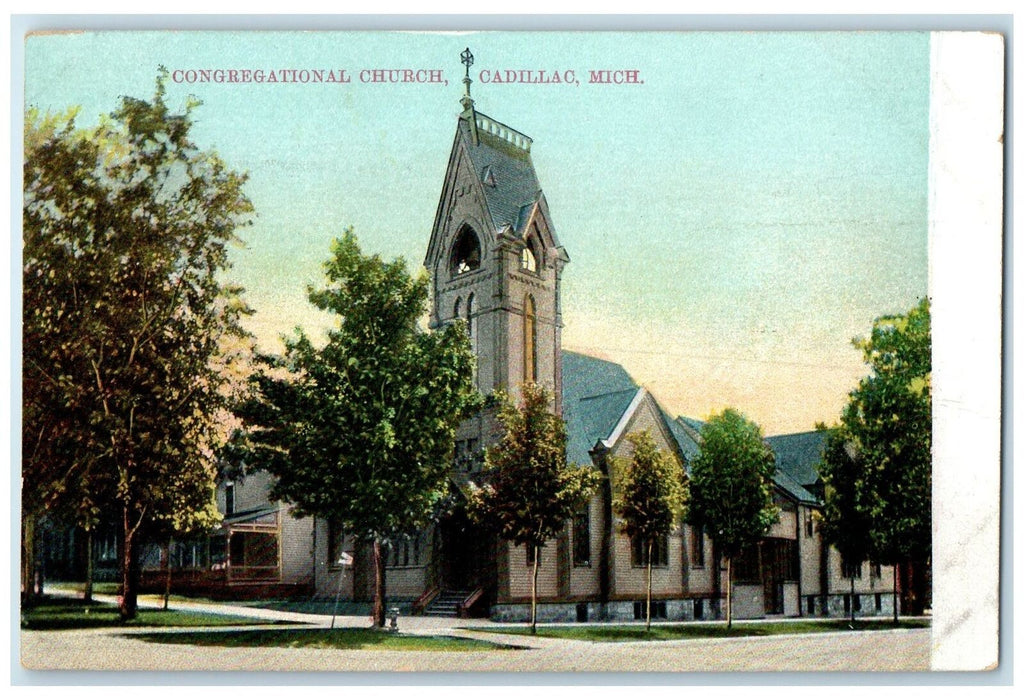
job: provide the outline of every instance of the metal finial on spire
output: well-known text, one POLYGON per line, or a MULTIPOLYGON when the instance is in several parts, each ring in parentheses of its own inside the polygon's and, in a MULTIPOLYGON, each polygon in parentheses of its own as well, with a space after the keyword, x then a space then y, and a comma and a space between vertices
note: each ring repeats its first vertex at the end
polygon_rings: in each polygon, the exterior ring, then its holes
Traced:
POLYGON ((465 86, 465 94, 461 100, 462 107, 467 111, 471 109, 473 105, 473 101, 470 94, 470 86, 472 82, 469 76, 469 70, 474 62, 474 57, 468 47, 460 55, 461 61, 465 66, 465 77, 462 79, 465 86))

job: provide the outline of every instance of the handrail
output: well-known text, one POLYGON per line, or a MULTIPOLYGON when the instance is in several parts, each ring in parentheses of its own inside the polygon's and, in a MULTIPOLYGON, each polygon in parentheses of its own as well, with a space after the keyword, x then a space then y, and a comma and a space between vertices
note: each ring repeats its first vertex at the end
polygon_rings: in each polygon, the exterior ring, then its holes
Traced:
POLYGON ((440 587, 434 586, 425 591, 412 605, 411 610, 413 614, 422 614, 429 605, 440 593, 440 587))
POLYGON ((458 617, 463 618, 469 616, 469 611, 483 595, 483 588, 477 588, 463 601, 458 605, 458 617))

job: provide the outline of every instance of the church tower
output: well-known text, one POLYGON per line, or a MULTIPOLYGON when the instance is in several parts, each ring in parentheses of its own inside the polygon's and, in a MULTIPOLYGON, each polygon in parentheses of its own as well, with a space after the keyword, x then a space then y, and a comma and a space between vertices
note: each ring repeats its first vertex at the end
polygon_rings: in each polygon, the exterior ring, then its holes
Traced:
MULTIPOLYGON (((532 140, 520 132, 476 110, 471 97, 469 71, 474 59, 468 48, 461 56, 466 68, 464 97, 425 261, 431 280, 432 303, 430 324, 433 329, 461 318, 467 325, 477 363, 475 384, 485 397, 502 388, 517 401, 522 384, 532 382, 546 386, 554 394, 554 410, 561 414, 562 382, 560 278, 569 257, 559 243, 531 158, 532 140)), ((434 584, 446 591, 482 589, 489 604, 509 598, 511 580, 529 570, 508 544, 482 536, 460 508, 451 515, 439 524, 434 584)), ((452 478, 457 484, 476 479, 482 468, 485 448, 501 437, 492 405, 462 423, 457 430, 452 478)))
MULTIPOLYGON (((532 140, 522 133, 476 110, 470 92, 469 68, 474 60, 468 48, 461 56, 466 68, 465 93, 425 262, 432 279, 431 327, 436 327, 461 318, 467 323, 477 361, 476 386, 485 396, 501 387, 516 397, 523 382, 544 384, 555 395, 555 410, 561 411, 561 334, 560 277, 569 257, 559 243, 531 158, 532 140)), ((488 438, 478 433, 477 449, 482 450, 488 438)))

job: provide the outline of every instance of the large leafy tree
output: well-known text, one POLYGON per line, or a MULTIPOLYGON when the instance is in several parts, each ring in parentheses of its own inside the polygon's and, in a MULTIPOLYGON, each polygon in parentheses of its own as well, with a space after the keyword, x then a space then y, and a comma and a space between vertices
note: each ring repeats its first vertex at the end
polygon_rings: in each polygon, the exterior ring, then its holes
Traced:
POLYGON ((773 495, 774 455, 764 440, 759 426, 734 409, 730 408, 711 416, 701 429, 700 452, 691 464, 688 521, 693 525, 704 529, 715 544, 716 550, 726 561, 726 602, 728 626, 732 626, 732 561, 746 547, 757 544, 780 517, 773 495))
POLYGON ((211 526, 219 517, 214 503, 215 455, 224 437, 222 411, 227 407, 223 368, 238 358, 226 350, 232 339, 244 336, 239 320, 247 311, 238 288, 224 282, 229 245, 237 241, 236 230, 246 224, 253 207, 242 191, 244 177, 232 171, 212 152, 200 150, 189 138, 196 101, 189 101, 182 112, 173 112, 165 102, 165 75, 161 75, 152 101, 123 97, 119 108, 92 129, 76 129, 73 114, 54 117, 30 112, 26 119, 24 178, 24 307, 23 536, 28 536, 39 512, 64 511, 88 529, 113 512, 121 534, 122 617, 135 617, 138 545, 150 532, 167 528, 185 531, 211 526))
POLYGON ((374 626, 385 625, 385 548, 393 539, 425 527, 446 493, 456 426, 479 402, 472 383, 473 357, 465 328, 458 323, 429 334, 417 325, 428 308, 427 277, 410 275, 402 258, 391 262, 363 254, 351 228, 332 244, 332 256, 325 264, 327 287, 308 290, 311 304, 338 317, 338 326, 329 331, 326 343, 318 347, 301 329, 287 341, 283 357, 262 357, 262 367, 254 376, 254 396, 238 410, 247 427, 249 461, 277 477, 271 496, 295 505, 297 514, 320 517, 336 523, 360 539, 372 543, 375 574, 374 626))
POLYGON ((552 395, 541 385, 528 383, 521 386, 521 402, 517 406, 506 393, 498 392, 498 421, 503 430, 502 438, 486 450, 484 484, 470 494, 469 509, 471 517, 495 530, 501 538, 531 551, 533 561, 531 591, 531 632, 536 634, 537 598, 537 581, 542 547, 546 541, 556 536, 590 496, 600 481, 600 474, 592 468, 568 464, 566 452, 567 433, 563 419, 551 411, 552 395))
POLYGON ((674 454, 659 450, 648 430, 627 436, 633 451, 631 460, 619 459, 615 461, 615 470, 618 475, 613 510, 622 520, 621 530, 635 542, 640 542, 646 555, 646 628, 650 630, 651 614, 653 549, 656 542, 667 535, 684 515, 688 492, 688 482, 681 463, 674 454))
MULTIPOLYGON (((897 568, 913 562, 926 566, 931 554, 931 365, 930 304, 926 297, 907 313, 875 319, 870 337, 854 339, 871 371, 851 393, 838 425, 833 429, 836 443, 842 443, 842 449, 827 450, 822 469, 837 485, 846 480, 855 497, 843 499, 836 488, 826 503, 826 516, 831 503, 833 518, 862 518, 866 512, 870 527, 868 550, 879 561, 897 568)), ((894 579, 894 616, 898 616, 896 584, 894 579)))

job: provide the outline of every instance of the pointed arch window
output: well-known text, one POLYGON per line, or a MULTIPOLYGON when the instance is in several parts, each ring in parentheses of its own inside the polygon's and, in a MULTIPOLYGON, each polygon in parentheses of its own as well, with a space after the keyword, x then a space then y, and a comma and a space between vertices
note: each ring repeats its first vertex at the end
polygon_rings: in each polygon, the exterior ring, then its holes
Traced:
POLYGON ((525 299, 524 306, 524 371, 523 378, 525 382, 536 382, 538 377, 537 364, 537 331, 535 303, 533 297, 528 295, 525 299))
POLYGON ((531 239, 523 249, 521 260, 521 268, 531 272, 537 272, 537 256, 533 249, 532 241, 531 239))
POLYGON ((452 318, 453 320, 461 318, 462 310, 462 302, 461 297, 457 297, 453 307, 453 311, 452 318))
POLYGON ((462 228, 453 247, 451 269, 453 275, 458 275, 478 269, 481 263, 481 252, 479 240, 472 228, 467 226, 462 228))
POLYGON ((527 236, 523 250, 521 254, 521 268, 531 272, 537 272, 542 262, 542 254, 538 236, 539 234, 535 224, 531 233, 527 236))

